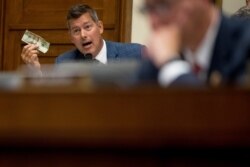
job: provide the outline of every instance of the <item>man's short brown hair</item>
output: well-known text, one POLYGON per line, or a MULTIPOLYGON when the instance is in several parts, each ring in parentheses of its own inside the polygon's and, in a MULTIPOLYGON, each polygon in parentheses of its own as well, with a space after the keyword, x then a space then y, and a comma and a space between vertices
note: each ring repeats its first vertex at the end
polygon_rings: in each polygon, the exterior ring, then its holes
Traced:
POLYGON ((67 16, 67 20, 69 23, 69 20, 73 19, 77 19, 83 15, 83 14, 88 13, 89 13, 91 17, 94 22, 98 22, 99 20, 97 14, 97 13, 94 9, 89 6, 85 4, 79 4, 72 6, 69 10, 67 16))

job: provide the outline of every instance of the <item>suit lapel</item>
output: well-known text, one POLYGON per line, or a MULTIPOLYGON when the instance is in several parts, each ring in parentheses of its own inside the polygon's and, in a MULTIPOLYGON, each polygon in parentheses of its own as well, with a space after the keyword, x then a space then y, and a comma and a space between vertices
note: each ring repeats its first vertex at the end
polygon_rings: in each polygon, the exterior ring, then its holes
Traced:
POLYGON ((104 41, 106 42, 107 50, 107 58, 108 60, 117 58, 118 54, 118 51, 114 43, 108 41, 104 41))
MULTIPOLYGON (((222 15, 221 23, 216 40, 214 46, 213 55, 212 53, 211 63, 208 72, 207 82, 210 83, 212 82, 213 83, 214 78, 219 78, 218 76, 220 76, 221 79, 219 80, 223 80, 222 76, 224 76, 223 74, 224 69, 223 66, 228 60, 227 56, 229 51, 230 45, 231 40, 229 35, 227 34, 231 34, 227 31, 231 31, 226 27, 228 27, 226 18, 223 16, 222 15), (214 77, 215 75, 216 73, 216 77, 214 77)), ((217 80, 219 79, 215 79, 217 80)))

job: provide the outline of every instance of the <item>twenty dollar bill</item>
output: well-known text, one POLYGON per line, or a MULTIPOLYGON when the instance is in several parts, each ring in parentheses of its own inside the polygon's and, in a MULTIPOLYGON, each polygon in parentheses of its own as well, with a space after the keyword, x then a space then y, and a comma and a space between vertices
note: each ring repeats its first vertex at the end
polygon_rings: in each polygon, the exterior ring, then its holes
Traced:
POLYGON ((40 36, 30 31, 26 30, 22 38, 22 41, 28 44, 37 44, 38 46, 38 50, 44 53, 46 53, 49 49, 50 43, 48 42, 40 36))

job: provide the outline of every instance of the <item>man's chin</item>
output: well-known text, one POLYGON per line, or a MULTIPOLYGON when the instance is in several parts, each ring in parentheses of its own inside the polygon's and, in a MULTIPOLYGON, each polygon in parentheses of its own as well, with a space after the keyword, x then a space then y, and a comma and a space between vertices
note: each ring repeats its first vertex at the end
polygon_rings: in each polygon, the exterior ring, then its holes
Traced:
POLYGON ((92 56, 94 52, 90 50, 85 50, 81 49, 81 53, 84 54, 92 54, 92 56))

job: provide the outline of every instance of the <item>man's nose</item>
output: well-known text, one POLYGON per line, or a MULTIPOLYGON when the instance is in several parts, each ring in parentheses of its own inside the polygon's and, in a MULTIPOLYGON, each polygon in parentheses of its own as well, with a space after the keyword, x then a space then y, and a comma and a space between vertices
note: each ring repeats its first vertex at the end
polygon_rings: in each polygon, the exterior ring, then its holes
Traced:
POLYGON ((81 38, 84 39, 87 37, 87 33, 86 32, 84 29, 81 29, 81 38))

